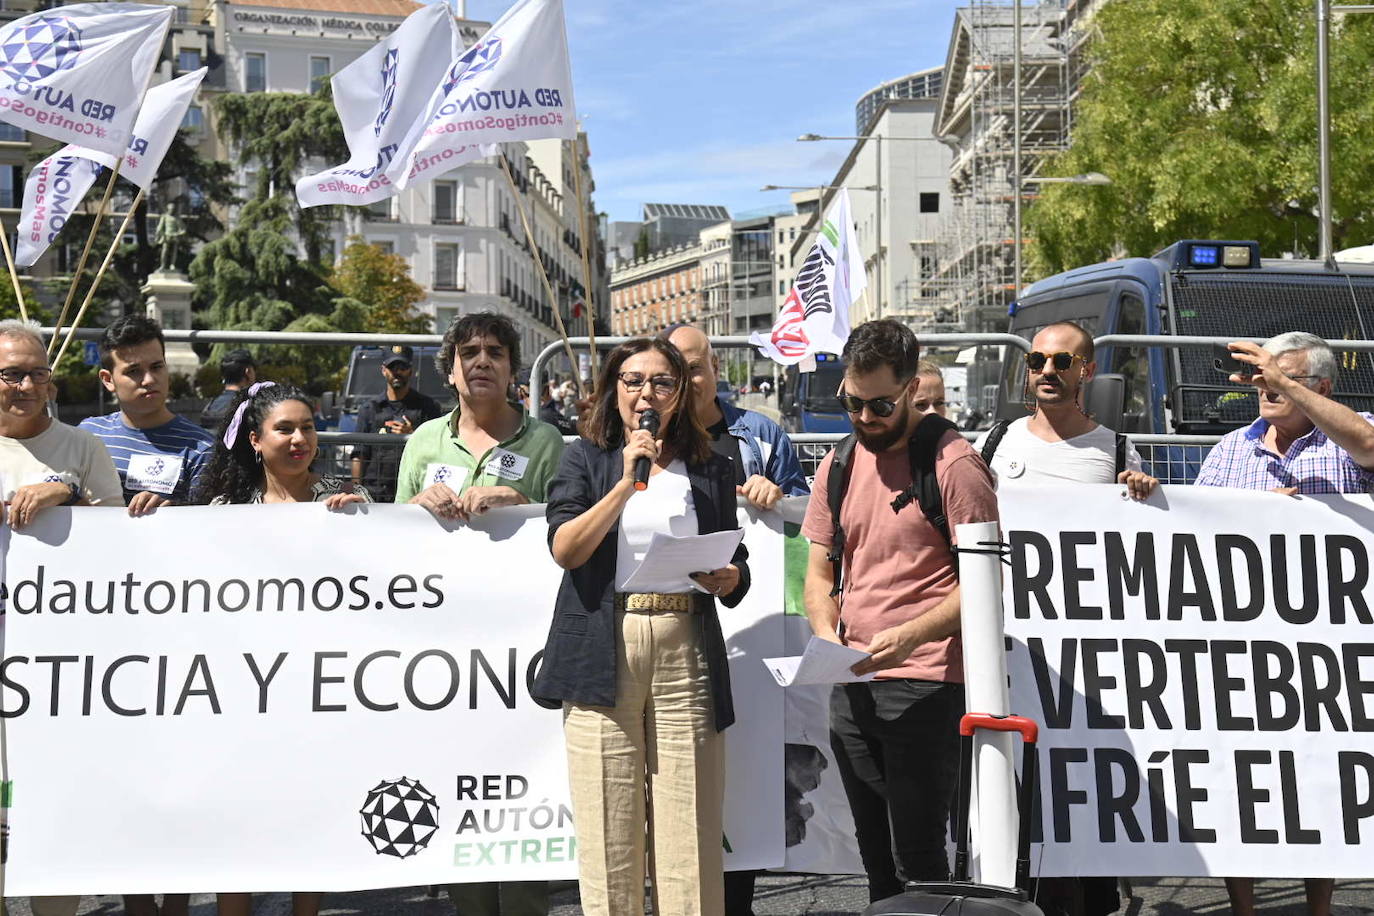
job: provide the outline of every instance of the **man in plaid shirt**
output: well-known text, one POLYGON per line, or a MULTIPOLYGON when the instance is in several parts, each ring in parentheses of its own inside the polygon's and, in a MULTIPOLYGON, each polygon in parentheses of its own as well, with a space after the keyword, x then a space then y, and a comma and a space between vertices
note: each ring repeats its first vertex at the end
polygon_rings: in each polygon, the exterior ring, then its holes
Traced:
MULTIPOLYGON (((1246 341, 1228 344, 1235 359, 1252 367, 1253 376, 1231 375, 1231 381, 1255 385, 1259 397, 1260 417, 1247 427, 1229 433, 1207 455, 1195 485, 1268 490, 1285 494, 1363 493, 1374 487, 1374 415, 1356 412, 1330 398, 1337 369, 1335 356, 1323 340, 1307 333, 1291 332, 1274 337, 1260 347, 1246 341)), ((1254 879, 1226 878, 1233 916, 1254 916, 1254 879)), ((1308 909, 1313 916, 1329 916, 1334 883, 1332 879, 1306 879, 1308 909)))

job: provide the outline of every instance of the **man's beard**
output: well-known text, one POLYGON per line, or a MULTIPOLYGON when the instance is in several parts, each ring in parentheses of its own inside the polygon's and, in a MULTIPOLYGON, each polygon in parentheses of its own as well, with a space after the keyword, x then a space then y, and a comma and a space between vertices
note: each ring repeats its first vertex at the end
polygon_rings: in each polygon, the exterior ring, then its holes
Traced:
POLYGON ((891 419, 896 420, 891 427, 881 432, 875 433, 865 432, 855 423, 854 430, 859 443, 871 452, 879 453, 887 450, 900 441, 906 435, 910 409, 904 393, 898 404, 898 408, 891 419))
POLYGON ((389 386, 394 390, 401 390, 409 386, 409 380, 408 378, 392 376, 389 380, 389 386))

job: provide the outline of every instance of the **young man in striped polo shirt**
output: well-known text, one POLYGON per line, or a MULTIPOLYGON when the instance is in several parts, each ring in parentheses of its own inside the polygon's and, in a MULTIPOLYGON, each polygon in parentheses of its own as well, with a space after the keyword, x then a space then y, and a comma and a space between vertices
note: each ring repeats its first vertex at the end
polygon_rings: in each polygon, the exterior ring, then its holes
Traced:
POLYGON ((79 425, 101 439, 117 467, 130 516, 140 516, 169 503, 188 504, 194 482, 208 458, 213 436, 197 424, 173 413, 167 405, 170 378, 161 326, 146 317, 134 315, 118 319, 106 329, 99 343, 101 383, 117 398, 121 409, 104 416, 87 418, 79 425))

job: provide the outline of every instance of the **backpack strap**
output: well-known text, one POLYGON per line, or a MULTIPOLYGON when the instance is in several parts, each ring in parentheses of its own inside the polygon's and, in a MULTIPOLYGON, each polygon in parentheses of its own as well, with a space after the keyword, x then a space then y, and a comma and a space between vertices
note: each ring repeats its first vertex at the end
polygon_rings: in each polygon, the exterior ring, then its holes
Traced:
POLYGON ((857 441, 855 435, 851 433, 836 445, 827 481, 827 503, 832 519, 833 532, 831 549, 827 556, 833 567, 833 586, 830 594, 833 598, 841 593, 845 534, 840 519, 841 506, 849 482, 852 455, 857 441))
POLYGON ((1118 432, 1115 435, 1115 469, 1116 477, 1119 477, 1122 472, 1126 470, 1126 462, 1128 439, 1124 433, 1118 432))
POLYGON ((947 545, 952 545, 952 540, 935 469, 935 459, 939 443, 949 431, 957 431, 957 425, 946 419, 933 414, 922 419, 908 443, 908 454, 913 482, 891 504, 894 512, 898 512, 914 499, 918 501, 923 512, 929 522, 944 538, 947 545))
POLYGON ((990 467, 994 455, 1002 439, 1005 435, 1011 423, 1011 420, 1003 419, 994 424, 990 429, 981 451, 981 455, 985 463, 990 467))

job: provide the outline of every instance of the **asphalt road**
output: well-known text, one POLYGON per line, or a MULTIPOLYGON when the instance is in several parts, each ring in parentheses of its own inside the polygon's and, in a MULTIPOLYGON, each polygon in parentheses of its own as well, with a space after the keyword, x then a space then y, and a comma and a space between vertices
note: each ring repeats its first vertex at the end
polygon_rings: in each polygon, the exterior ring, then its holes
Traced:
MULTIPOLYGON (((767 875, 758 881, 754 909, 756 916, 856 916, 868 903, 863 879, 851 876, 767 875)), ((1225 914, 1228 910, 1225 891, 1219 879, 1161 879, 1136 879, 1132 886, 1133 894, 1120 911, 1125 916, 1182 916, 1186 914, 1225 914)), ((428 888, 406 888, 375 891, 329 894, 325 898, 322 916, 458 916, 443 892, 431 897, 428 888)), ((1306 916, 1300 881, 1263 881, 1257 887, 1258 916, 1306 916)), ((1338 882, 1333 916, 1361 916, 1374 913, 1374 879, 1338 882)), ((80 913, 104 916, 123 916, 122 900, 117 896, 85 897, 80 913)), ((285 894, 266 894, 256 898, 256 916, 289 916, 291 899, 285 894)), ((552 916, 580 916, 575 887, 568 885, 554 894, 552 916)), ((213 895, 203 894, 192 898, 192 916, 215 916, 213 895)), ((31 916, 26 898, 7 900, 10 916, 31 916)))

